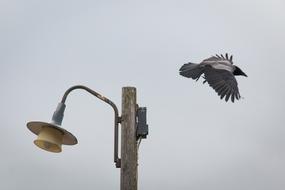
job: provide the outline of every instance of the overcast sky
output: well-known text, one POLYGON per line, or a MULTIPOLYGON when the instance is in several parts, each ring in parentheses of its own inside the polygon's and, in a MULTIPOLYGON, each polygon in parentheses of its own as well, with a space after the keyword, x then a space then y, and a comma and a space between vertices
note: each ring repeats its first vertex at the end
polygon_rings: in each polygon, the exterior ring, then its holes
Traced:
POLYGON ((1 155, 0 170, 0 190, 59 190, 98 189, 102 190, 119 189, 120 171, 113 166, 113 111, 109 106, 83 91, 72 92, 66 101, 67 106, 62 126, 71 132, 78 138, 79 144, 72 146, 64 146, 61 154, 48 153, 34 146, 33 141, 36 137, 26 127, 27 122, 33 120, 50 121, 53 112, 66 89, 75 84, 83 84, 101 93, 116 103, 121 111, 121 91, 123 86, 133 86, 137 88, 138 104, 147 107, 150 133, 147 139, 142 141, 139 153, 139 190, 174 190, 281 190, 285 189, 285 116, 285 92, 284 67, 285 23, 285 0, 241 0, 237 1, 219 0, 184 1, 174 0, 115 1, 105 0, 90 1, 52 0, 48 1, 30 0, 0 0, 0 78, 1 90, 0 101, 1 109, 0 146, 1 155), (199 62, 212 55, 227 52, 234 55, 234 64, 238 65, 249 77, 237 77, 242 99, 234 103, 221 101, 214 91, 208 85, 179 76, 178 70, 186 61, 199 62))

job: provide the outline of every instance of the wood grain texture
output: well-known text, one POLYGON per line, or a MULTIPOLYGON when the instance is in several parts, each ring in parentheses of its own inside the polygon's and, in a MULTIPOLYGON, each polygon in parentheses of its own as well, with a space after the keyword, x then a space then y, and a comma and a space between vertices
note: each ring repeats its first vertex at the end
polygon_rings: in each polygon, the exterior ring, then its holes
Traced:
POLYGON ((121 136, 121 190, 137 190, 137 164, 138 166, 137 159, 137 153, 136 130, 136 124, 135 126, 136 120, 136 88, 132 87, 123 87, 122 92, 122 113, 121 136))

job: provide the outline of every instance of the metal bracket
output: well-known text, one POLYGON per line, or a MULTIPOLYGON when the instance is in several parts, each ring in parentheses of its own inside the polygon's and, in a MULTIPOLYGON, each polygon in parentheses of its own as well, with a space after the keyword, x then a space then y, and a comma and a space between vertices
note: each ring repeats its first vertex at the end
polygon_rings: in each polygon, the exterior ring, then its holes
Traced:
POLYGON ((117 122, 120 123, 122 122, 122 117, 120 115, 117 119, 117 122))
POLYGON ((117 168, 121 168, 121 159, 119 157, 115 162, 116 169, 117 168))

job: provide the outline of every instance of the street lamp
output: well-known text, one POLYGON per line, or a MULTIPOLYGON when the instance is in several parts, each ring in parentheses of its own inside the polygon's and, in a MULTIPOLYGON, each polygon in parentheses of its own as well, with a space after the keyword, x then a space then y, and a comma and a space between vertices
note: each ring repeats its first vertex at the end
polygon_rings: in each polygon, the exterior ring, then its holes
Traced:
POLYGON ((63 128, 60 127, 63 119, 65 107, 66 107, 65 103, 66 99, 70 92, 76 89, 82 89, 88 92, 108 104, 113 108, 115 117, 114 122, 114 161, 118 169, 120 166, 120 160, 118 157, 118 125, 120 121, 120 116, 119 118, 118 110, 116 106, 112 101, 91 89, 85 86, 80 85, 76 85, 68 89, 63 96, 61 101, 58 105, 52 117, 52 121, 49 123, 37 121, 33 121, 26 123, 29 130, 39 136, 34 142, 35 145, 47 151, 53 152, 57 153, 62 151, 61 146, 62 144, 67 145, 74 145, 78 142, 75 136, 71 133, 63 128))
POLYGON ((122 115, 120 118, 117 107, 112 101, 91 89, 85 86, 77 85, 68 89, 63 96, 61 101, 58 105, 52 117, 51 122, 32 121, 27 123, 27 126, 29 130, 38 136, 36 140, 34 140, 34 144, 40 148, 50 152, 58 153, 62 151, 61 145, 74 145, 78 143, 77 139, 73 134, 61 127, 62 122, 66 105, 65 104, 66 99, 70 92, 76 89, 82 89, 88 92, 111 106, 114 111, 114 160, 116 168, 121 168, 121 190, 137 190, 137 148, 141 139, 147 137, 148 133, 148 126, 146 122, 146 108, 140 107, 136 104, 136 89, 133 87, 124 87, 122 97, 122 115), (119 122, 121 125, 121 155, 122 159, 119 158, 118 151, 118 128, 119 122))

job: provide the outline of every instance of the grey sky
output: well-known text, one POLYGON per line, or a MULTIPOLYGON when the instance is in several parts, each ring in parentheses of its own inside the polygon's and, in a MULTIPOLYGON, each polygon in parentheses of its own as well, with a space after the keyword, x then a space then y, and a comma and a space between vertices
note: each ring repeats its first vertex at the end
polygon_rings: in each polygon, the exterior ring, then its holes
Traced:
POLYGON ((214 190, 281 190, 285 188, 284 118, 285 108, 284 51, 285 16, 283 0, 228 1, 224 0, 210 1, 107 1, 75 1, 1 0, 0 5, 0 83, 2 88, 0 98, 1 109, 0 116, 2 122, 0 144, 1 155, 0 170, 0 189, 11 190, 26 189, 35 190, 40 188, 44 190, 75 189, 97 189, 106 190, 119 188, 119 171, 112 162, 113 156, 113 117, 112 109, 83 91, 74 92, 68 97, 63 127, 71 131, 79 139, 79 144, 71 147, 64 146, 62 154, 53 154, 40 150, 31 143, 36 137, 26 129, 26 122, 32 120, 49 121, 56 106, 66 89, 75 84, 82 84, 94 89, 108 97, 121 109, 121 87, 126 86, 136 86, 138 94, 138 104, 148 107, 149 138, 141 143, 139 158, 139 190, 173 189, 214 190), (178 76, 178 68, 187 61, 198 62, 214 54, 227 52, 234 55, 234 61, 249 77, 238 77, 240 93, 245 98, 233 104, 222 101, 208 85, 178 76))

